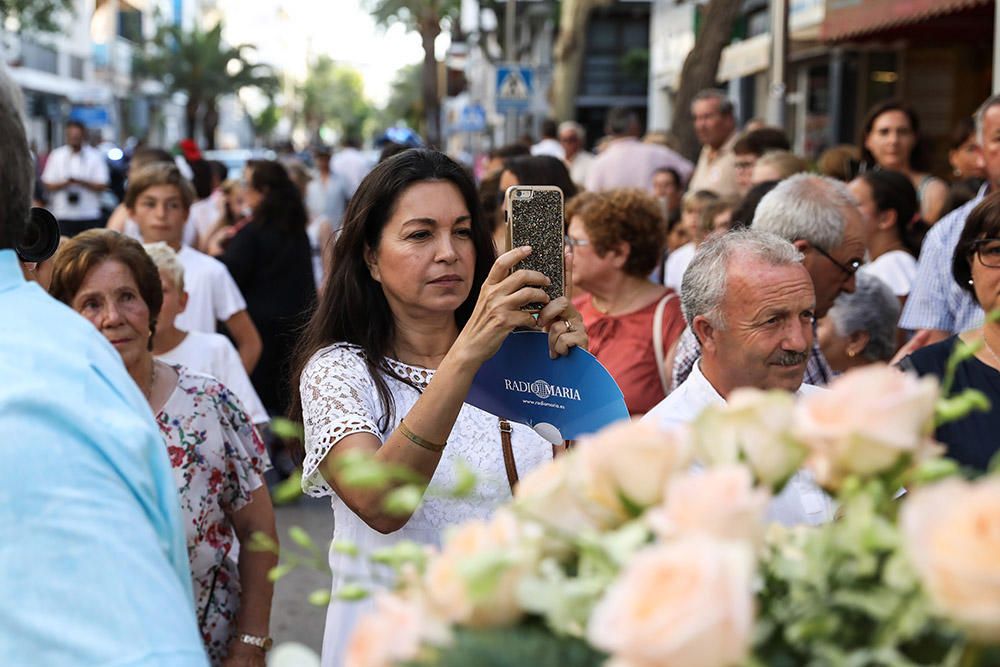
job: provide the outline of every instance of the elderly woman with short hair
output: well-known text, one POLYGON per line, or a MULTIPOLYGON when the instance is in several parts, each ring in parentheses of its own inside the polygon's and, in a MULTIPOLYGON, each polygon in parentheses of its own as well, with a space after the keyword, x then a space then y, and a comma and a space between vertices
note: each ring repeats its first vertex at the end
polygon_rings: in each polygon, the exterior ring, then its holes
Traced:
POLYGON ((214 378, 155 360, 151 350, 163 297, 160 273, 139 242, 111 230, 95 228, 63 243, 55 257, 50 293, 91 322, 114 347, 155 414, 174 472, 184 521, 199 627, 211 665, 264 667, 273 585, 266 575, 277 559, 274 554, 245 548, 253 532, 262 531, 276 541, 273 507, 262 474, 270 466, 261 439, 238 398, 214 378), (232 554, 238 542, 244 545, 235 561, 232 554))
POLYGON ((617 189, 571 201, 568 210, 569 227, 567 241, 574 249, 572 257, 573 288, 588 292, 573 301, 582 316, 590 339, 590 350, 609 371, 622 390, 629 412, 634 415, 644 414, 664 398, 669 377, 666 362, 669 351, 684 329, 679 300, 673 291, 647 279, 661 256, 666 237, 666 223, 658 203, 651 195, 636 189, 617 189))
POLYGON ((834 371, 841 373, 855 367, 877 362, 888 362, 896 351, 896 324, 901 310, 899 302, 888 285, 874 275, 859 272, 855 277, 856 287, 853 293, 843 293, 837 297, 833 306, 818 325, 817 334, 823 354, 834 371))

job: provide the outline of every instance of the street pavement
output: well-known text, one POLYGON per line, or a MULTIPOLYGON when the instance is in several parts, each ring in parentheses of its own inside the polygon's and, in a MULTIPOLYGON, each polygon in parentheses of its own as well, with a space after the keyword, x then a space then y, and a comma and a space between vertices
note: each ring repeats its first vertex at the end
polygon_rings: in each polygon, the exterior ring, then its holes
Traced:
MULTIPOLYGON (((298 642, 320 653, 327 608, 314 606, 308 602, 308 596, 317 589, 329 590, 330 576, 310 568, 301 568, 282 578, 276 583, 271 616, 271 634, 276 645, 286 642, 298 642)), ((277 530, 283 548, 296 548, 288 534, 288 528, 297 525, 305 529, 317 544, 325 549, 332 537, 333 515, 329 500, 301 497, 298 501, 290 505, 275 507, 277 530)))

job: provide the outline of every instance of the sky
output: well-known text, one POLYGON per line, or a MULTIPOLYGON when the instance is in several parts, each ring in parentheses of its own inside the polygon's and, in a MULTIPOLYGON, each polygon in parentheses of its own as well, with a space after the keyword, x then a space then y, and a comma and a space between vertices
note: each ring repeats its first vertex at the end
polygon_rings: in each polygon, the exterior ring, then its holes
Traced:
MULTIPOLYGON (((222 0, 217 3, 225 18, 227 37, 232 43, 249 42, 257 45, 258 58, 298 77, 305 76, 307 62, 324 53, 335 60, 352 65, 360 71, 364 80, 366 97, 380 107, 387 100, 394 75, 401 66, 421 61, 423 56, 419 35, 407 32, 399 25, 384 29, 376 25, 360 0, 327 0, 323 2, 312 0, 222 0)), ((437 49, 440 53, 446 38, 438 38, 437 49)))

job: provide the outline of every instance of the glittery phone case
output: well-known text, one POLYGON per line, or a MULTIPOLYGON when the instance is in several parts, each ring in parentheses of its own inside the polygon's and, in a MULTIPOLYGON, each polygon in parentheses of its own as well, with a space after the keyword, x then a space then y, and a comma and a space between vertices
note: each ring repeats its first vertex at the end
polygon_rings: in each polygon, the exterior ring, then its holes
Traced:
MULTIPOLYGON (((507 250, 526 245, 532 247, 532 254, 515 266, 513 270, 526 269, 541 272, 551 280, 551 284, 543 288, 552 301, 565 294, 564 237, 564 203, 562 190, 555 186, 511 186, 505 194, 507 217, 507 250)), ((531 303, 524 306, 523 310, 540 311, 544 304, 531 303)))

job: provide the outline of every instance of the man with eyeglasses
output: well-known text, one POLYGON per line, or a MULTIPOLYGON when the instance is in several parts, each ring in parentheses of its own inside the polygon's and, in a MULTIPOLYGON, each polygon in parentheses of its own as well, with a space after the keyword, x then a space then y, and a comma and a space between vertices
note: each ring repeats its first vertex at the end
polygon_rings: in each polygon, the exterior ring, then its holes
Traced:
MULTIPOLYGON (((762 199, 756 210, 752 226, 756 230, 770 232, 792 243, 803 256, 802 263, 812 279, 816 301, 815 315, 818 320, 827 313, 840 293, 855 291, 855 274, 862 264, 865 253, 863 225, 855 200, 843 182, 812 174, 798 174, 781 182, 762 199)), ((682 334, 673 356, 673 387, 679 386, 687 377, 701 353, 698 341, 689 329, 682 334)), ((834 375, 815 340, 806 366, 804 382, 811 385, 825 386, 834 375)))

